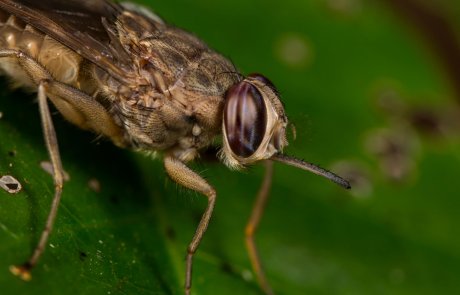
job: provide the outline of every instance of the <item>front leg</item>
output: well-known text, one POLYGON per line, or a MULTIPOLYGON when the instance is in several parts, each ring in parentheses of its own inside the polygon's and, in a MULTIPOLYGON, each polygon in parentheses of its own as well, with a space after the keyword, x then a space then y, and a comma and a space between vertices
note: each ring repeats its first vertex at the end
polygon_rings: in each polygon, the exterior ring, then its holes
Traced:
POLYGON ((192 277, 192 267, 193 257, 199 245, 208 226, 215 205, 216 193, 213 187, 208 184, 201 176, 192 170, 179 160, 171 156, 166 156, 164 160, 164 165, 167 173, 177 183, 185 187, 198 192, 204 195, 208 198, 208 204, 206 209, 202 216, 192 240, 187 249, 186 269, 185 288, 185 294, 189 295, 191 291, 192 277))

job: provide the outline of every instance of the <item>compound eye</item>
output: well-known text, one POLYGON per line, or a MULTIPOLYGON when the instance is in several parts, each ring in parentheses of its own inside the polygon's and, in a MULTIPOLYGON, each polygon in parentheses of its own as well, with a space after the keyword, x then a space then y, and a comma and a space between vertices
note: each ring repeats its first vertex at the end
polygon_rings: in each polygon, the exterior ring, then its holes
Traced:
POLYGON ((257 73, 253 73, 249 75, 248 78, 252 78, 257 80, 261 82, 265 85, 272 89, 273 92, 278 93, 277 89, 276 88, 272 82, 269 79, 262 75, 257 73))
POLYGON ((260 145, 265 135, 267 120, 267 113, 264 100, 260 92, 252 85, 243 81, 234 86, 227 92, 226 99, 226 103, 224 107, 224 130, 230 148, 235 155, 242 158, 247 158, 254 154, 260 145))

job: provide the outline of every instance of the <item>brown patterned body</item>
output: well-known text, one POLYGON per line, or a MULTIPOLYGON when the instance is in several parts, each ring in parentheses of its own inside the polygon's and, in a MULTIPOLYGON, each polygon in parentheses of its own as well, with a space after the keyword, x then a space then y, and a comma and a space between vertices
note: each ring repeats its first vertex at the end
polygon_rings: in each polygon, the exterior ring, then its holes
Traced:
MULTIPOLYGON (((233 65, 220 55, 212 51, 196 37, 179 29, 167 25, 157 18, 134 11, 123 11, 117 17, 117 26, 107 27, 110 35, 112 29, 118 40, 113 40, 114 50, 123 51, 124 58, 129 61, 129 65, 122 65, 124 73, 123 79, 115 77, 101 67, 17 17, 0 9, 0 47, 20 50, 31 57, 48 70, 55 80, 71 86, 86 94, 105 109, 119 130, 112 129, 108 132, 90 120, 92 118, 60 97, 49 97, 66 119, 82 128, 92 130, 110 138, 118 145, 146 151, 167 150, 183 161, 192 160, 200 149, 210 144, 215 136, 221 132, 223 102, 226 90, 238 81, 239 77, 233 65)), ((17 84, 35 90, 37 86, 20 67, 16 59, 11 58, 6 62, 2 62, 0 66, 17 84)))

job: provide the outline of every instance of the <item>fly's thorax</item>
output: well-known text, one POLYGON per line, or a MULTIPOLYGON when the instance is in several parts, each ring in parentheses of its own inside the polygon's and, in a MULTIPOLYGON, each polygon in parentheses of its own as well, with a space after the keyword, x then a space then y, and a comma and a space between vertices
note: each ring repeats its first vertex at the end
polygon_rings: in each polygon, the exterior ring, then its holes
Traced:
POLYGON ((197 154, 199 150, 207 146, 213 141, 214 137, 220 133, 220 129, 208 124, 209 116, 219 117, 216 110, 222 110, 222 99, 210 99, 198 102, 195 109, 187 109, 177 100, 164 96, 158 97, 155 101, 155 106, 147 107, 140 104, 132 104, 132 100, 118 100, 112 104, 111 112, 113 116, 124 131, 128 146, 136 150, 149 151, 157 151, 159 150, 173 152, 177 158, 186 161, 192 160, 197 154))
POLYGON ((196 97, 223 96, 227 89, 237 81, 238 75, 234 65, 226 58, 208 48, 206 44, 194 35, 178 28, 166 24, 153 15, 146 16, 142 10, 135 10, 131 11, 125 11, 117 18, 116 34, 119 43, 131 62, 132 72, 139 81, 143 81, 155 88, 158 93, 168 95, 174 91, 177 100, 184 96, 188 99, 180 101, 183 105, 196 100, 196 97))
POLYGON ((211 50, 201 41, 191 34, 176 28, 160 23, 141 22, 135 12, 126 12, 120 17, 117 25, 119 40, 132 61, 132 68, 129 75, 130 80, 118 83, 109 76, 99 78, 100 82, 106 84, 106 95, 114 104, 111 111, 118 122, 125 130, 132 147, 144 150, 169 150, 179 158, 185 161, 193 159, 199 150, 209 145, 221 131, 222 114, 225 92, 238 81, 239 77, 233 64, 219 54, 211 50), (139 26, 148 28, 154 25, 155 29, 140 31, 139 26))
POLYGON ((171 86, 166 84, 164 78, 154 72, 143 71, 139 76, 140 84, 122 84, 101 72, 101 81, 105 81, 105 86, 100 88, 105 89, 104 95, 111 101, 106 107, 117 123, 124 131, 127 144, 131 148, 144 151, 162 150, 171 152, 178 158, 184 161, 192 160, 198 154, 199 150, 211 144, 213 140, 221 131, 220 127, 222 119, 222 113, 224 101, 223 94, 212 94, 199 91, 195 88, 188 87, 180 80, 171 86), (161 87, 166 87, 165 91, 161 87))
POLYGON ((287 144, 285 133, 287 122, 283 106, 279 98, 279 95, 272 83, 268 79, 261 75, 257 74, 252 74, 232 87, 226 94, 226 100, 223 112, 222 130, 223 134, 223 148, 221 151, 221 157, 229 167, 237 169, 264 159, 268 159, 277 153, 281 152, 287 144))

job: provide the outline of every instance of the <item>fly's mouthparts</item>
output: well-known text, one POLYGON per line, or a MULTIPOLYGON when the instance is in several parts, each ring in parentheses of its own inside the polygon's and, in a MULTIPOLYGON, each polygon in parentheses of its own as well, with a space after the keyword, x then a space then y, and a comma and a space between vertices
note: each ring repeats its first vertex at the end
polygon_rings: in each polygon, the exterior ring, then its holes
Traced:
POLYGON ((303 160, 292 157, 282 154, 276 154, 269 159, 279 162, 305 170, 326 178, 341 186, 346 189, 351 189, 350 183, 346 180, 332 172, 322 168, 314 164, 307 162, 303 160))

